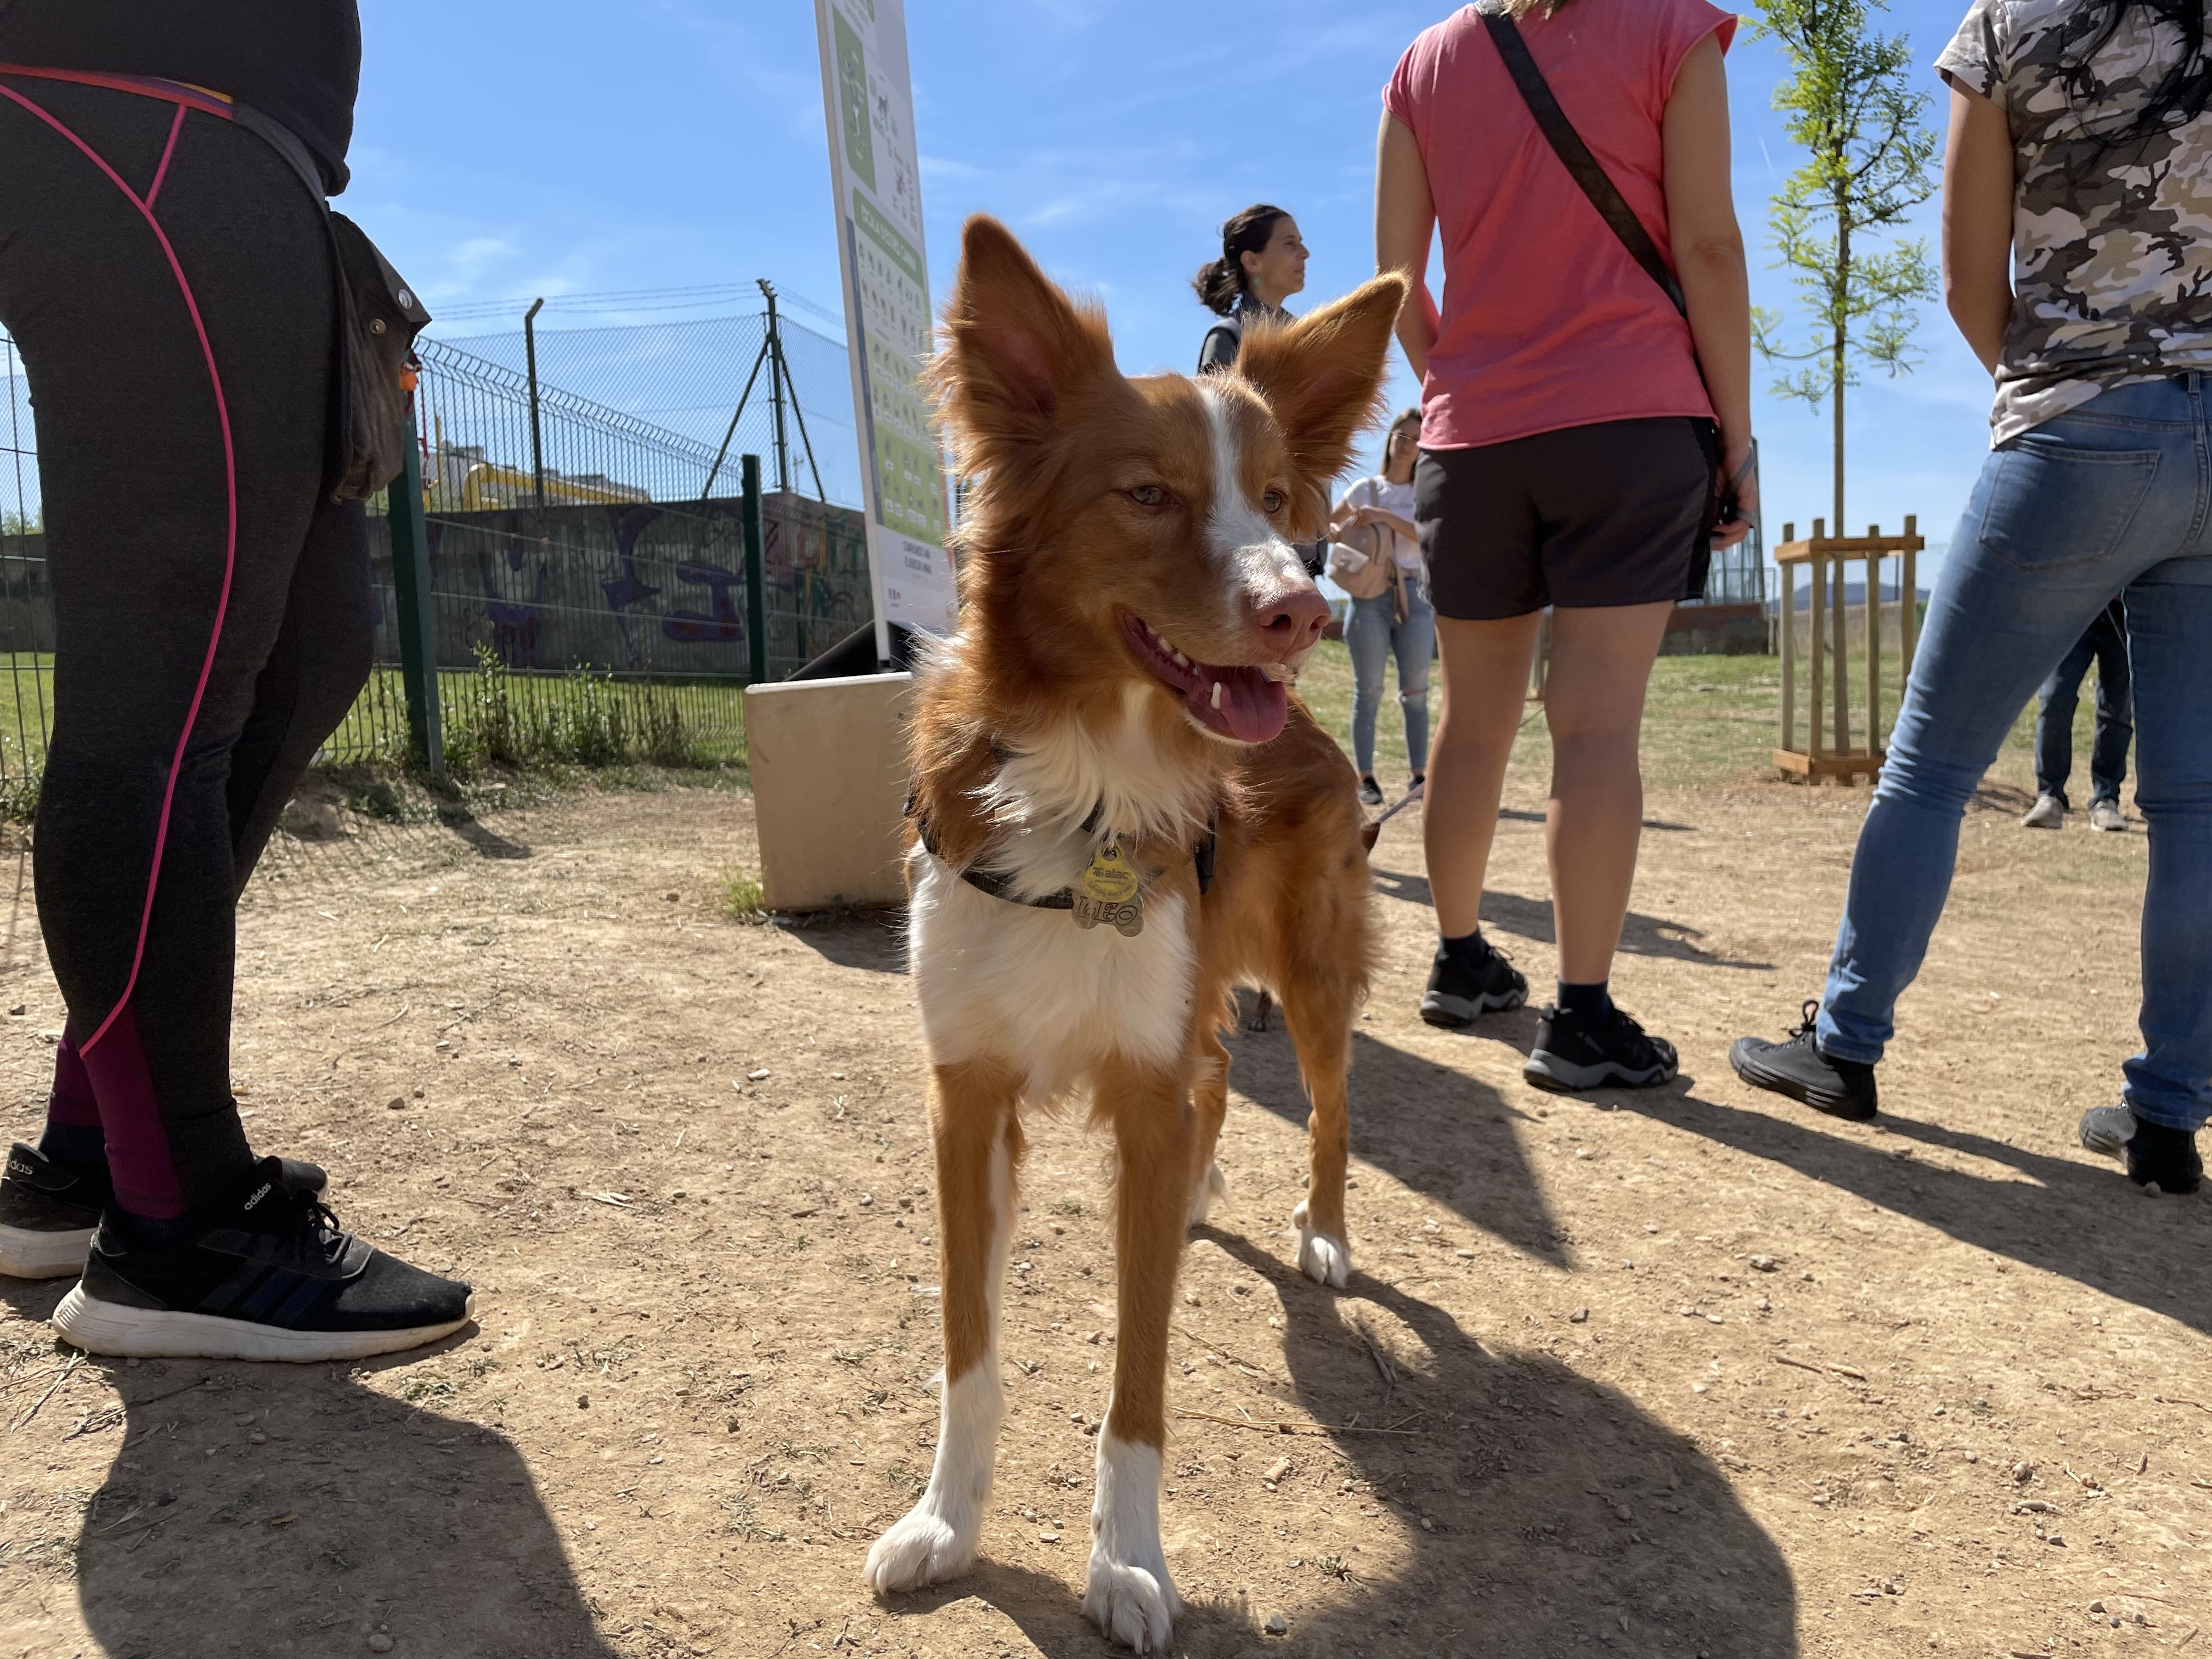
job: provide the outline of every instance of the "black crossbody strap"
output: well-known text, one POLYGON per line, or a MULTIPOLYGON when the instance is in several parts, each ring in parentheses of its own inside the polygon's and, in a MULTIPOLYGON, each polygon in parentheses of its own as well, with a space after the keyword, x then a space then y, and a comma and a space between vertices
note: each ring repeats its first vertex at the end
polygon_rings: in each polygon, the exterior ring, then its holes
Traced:
POLYGON ((1680 287, 1643 224, 1565 115, 1510 15, 1486 6, 1480 10, 1483 23, 1537 125, 1568 172, 1626 248, 1665 293, 1677 311, 1686 317, 1686 305, 1680 287))

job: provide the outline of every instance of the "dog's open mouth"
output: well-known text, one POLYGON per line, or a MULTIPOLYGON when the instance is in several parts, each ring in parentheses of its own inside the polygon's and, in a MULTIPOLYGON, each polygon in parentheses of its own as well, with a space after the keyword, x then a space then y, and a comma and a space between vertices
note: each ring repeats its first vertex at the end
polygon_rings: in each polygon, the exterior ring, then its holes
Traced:
POLYGON ((1136 616, 1121 612, 1122 629, 1138 658, 1157 678, 1183 697, 1187 711, 1202 726, 1235 741, 1255 744, 1268 742, 1280 733, 1287 714, 1287 685, 1291 672, 1285 665, 1211 665, 1192 659, 1136 616))

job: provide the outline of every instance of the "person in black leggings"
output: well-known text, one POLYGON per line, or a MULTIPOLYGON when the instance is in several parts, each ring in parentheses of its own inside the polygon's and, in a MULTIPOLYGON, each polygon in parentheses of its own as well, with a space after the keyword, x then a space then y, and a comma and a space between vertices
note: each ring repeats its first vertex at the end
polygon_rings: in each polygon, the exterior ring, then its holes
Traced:
POLYGON ((54 1316, 64 1338, 100 1352, 319 1360, 397 1350, 452 1332, 469 1319, 471 1288, 410 1267, 337 1230, 314 1166, 253 1156, 228 1086, 235 902, 295 784, 365 683, 372 651, 366 526, 361 503, 333 501, 325 485, 339 301, 325 212, 302 173, 342 189, 360 44, 353 0, 133 0, 93 9, 72 0, 17 0, 0 11, 0 314, 22 355, 35 413, 46 536, 55 606, 54 720, 33 839, 40 921, 70 1015, 41 1145, 14 1147, 0 1190, 0 1271, 84 1275, 54 1316))

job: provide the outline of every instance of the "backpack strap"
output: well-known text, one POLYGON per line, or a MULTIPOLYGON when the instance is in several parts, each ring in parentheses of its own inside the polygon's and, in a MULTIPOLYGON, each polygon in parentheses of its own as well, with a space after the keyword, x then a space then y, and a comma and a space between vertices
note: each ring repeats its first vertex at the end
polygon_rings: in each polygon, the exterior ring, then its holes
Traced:
POLYGON ((1572 178, 1624 246, 1665 293, 1676 311, 1687 317, 1686 304, 1680 287, 1644 225, 1566 117, 1544 77, 1512 17, 1492 0, 1479 11, 1484 26, 1540 131, 1572 178))

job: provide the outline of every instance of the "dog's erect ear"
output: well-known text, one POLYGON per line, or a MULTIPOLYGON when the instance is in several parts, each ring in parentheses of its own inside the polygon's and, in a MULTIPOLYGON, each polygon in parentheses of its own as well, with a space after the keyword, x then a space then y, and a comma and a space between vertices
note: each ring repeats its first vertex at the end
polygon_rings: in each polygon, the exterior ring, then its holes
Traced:
POLYGON ((1352 294, 1286 325, 1249 327, 1241 343, 1237 370, 1263 395, 1285 436, 1294 466, 1304 479, 1322 489, 1345 468, 1355 435, 1379 418, 1378 399, 1385 380, 1387 353, 1407 285, 1395 273, 1373 279, 1352 294))
POLYGON ((1043 436, 1070 392, 1103 373, 1113 373, 1112 345, 1103 316, 1095 306, 1078 306, 1049 280, 1010 232, 994 219, 977 214, 963 226, 961 262, 944 319, 941 349, 930 370, 930 381, 966 465, 979 466, 994 441, 1033 442, 1043 436))

